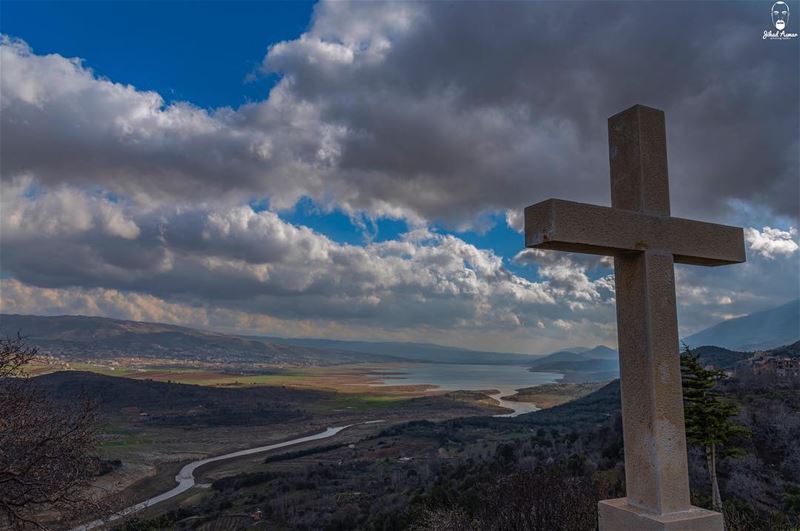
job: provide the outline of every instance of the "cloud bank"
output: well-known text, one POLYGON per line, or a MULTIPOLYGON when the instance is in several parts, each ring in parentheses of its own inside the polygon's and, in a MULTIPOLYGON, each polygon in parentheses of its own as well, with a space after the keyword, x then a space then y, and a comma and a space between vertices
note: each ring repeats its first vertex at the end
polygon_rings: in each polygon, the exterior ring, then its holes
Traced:
POLYGON ((280 78, 265 99, 236 108, 204 109, 101 77, 74 58, 38 54, 23 41, 5 36, 0 47, 0 95, 3 309, 7 311, 81 311, 184 321, 208 327, 256 329, 271 333, 423 339, 502 350, 531 350, 574 343, 614 342, 613 280, 608 260, 530 251, 504 257, 469 243, 468 231, 486 229, 487 214, 505 213, 509 227, 521 228, 520 208, 549 197, 608 204, 606 117, 636 102, 666 109, 673 212, 679 216, 746 225, 750 263, 727 270, 677 269, 682 326, 688 332, 725 317, 763 308, 798 296, 798 198, 800 194, 800 78, 798 48, 759 40, 764 11, 752 5, 591 3, 536 4, 320 2, 308 30, 294 40, 271 44, 260 68, 280 78), (305 197, 325 210, 405 220, 412 229, 393 241, 348 245, 279 216, 305 197), (249 207, 255 200, 268 205, 266 211, 249 207))

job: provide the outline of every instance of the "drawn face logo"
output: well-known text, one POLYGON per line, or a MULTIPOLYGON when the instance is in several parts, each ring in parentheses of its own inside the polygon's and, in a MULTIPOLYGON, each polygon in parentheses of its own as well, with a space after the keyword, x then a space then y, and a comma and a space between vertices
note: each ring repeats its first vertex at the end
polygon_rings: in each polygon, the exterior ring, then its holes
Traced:
POLYGON ((785 29, 789 16, 789 9, 787 4, 783 1, 779 1, 774 3, 771 9, 771 16, 774 27, 780 31, 785 29))

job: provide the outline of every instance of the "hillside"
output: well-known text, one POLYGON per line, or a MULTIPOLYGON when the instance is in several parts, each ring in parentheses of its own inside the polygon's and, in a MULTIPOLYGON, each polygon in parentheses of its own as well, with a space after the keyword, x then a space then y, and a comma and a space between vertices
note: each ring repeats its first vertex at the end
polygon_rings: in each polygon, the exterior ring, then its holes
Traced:
POLYGON ((555 352, 532 361, 531 366, 537 368, 545 366, 556 367, 562 364, 570 364, 578 362, 597 362, 599 366, 609 366, 608 361, 618 362, 618 355, 617 351, 601 345, 589 349, 575 349, 563 350, 555 352))
POLYGON ((780 357, 786 356, 792 358, 800 358, 800 341, 793 342, 793 344, 781 346, 771 350, 768 353, 773 356, 780 357))
POLYGON ((428 343, 394 342, 350 341, 306 338, 288 338, 264 337, 263 339, 272 343, 278 344, 328 349, 339 349, 348 351, 369 353, 384 356, 397 357, 420 362, 471 364, 495 364, 526 365, 540 356, 523 354, 481 351, 437 345, 428 343))
POLYGON ((589 349, 581 349, 577 352, 565 350, 558 351, 534 361, 530 366, 530 371, 557 372, 564 373, 563 382, 593 382, 609 380, 619 376, 618 352, 602 345, 589 349))
POLYGON ((692 349, 692 353, 699 358, 704 365, 712 365, 719 369, 731 369, 752 357, 752 352, 740 352, 714 346, 703 346, 698 348, 692 349))
POLYGON ((724 321, 683 339, 686 344, 693 348, 707 345, 711 345, 737 351, 765 350, 792 343, 800 340, 800 300, 795 300, 781 306, 745 316, 724 321))
MULTIPOLYGON (((380 432, 345 445, 328 445, 308 454, 287 452, 252 465, 246 471, 214 481, 202 503, 184 504, 180 513, 167 514, 161 526, 191 515, 210 526, 222 521, 226 512, 218 507, 234 507, 241 512, 262 511, 276 529, 594 529, 597 498, 624 496, 623 442, 620 416, 619 381, 614 381, 591 394, 562 405, 513 418, 471 417, 439 422, 418 421, 387 427, 380 432), (523 523, 538 509, 544 514, 586 514, 586 524, 528 526, 523 523), (497 515, 520 514, 519 526, 504 525, 497 515), (439 509, 433 522, 427 517, 439 509)), ((797 521, 798 507, 793 502, 800 470, 796 441, 800 433, 798 422, 775 422, 776 415, 797 413, 800 397, 797 386, 766 392, 764 386, 729 382, 719 390, 742 409, 736 420, 752 434, 740 441, 742 456, 720 457, 718 464, 722 497, 740 511, 734 531, 768 531, 795 529, 784 523, 797 521)), ((708 507, 708 488, 704 454, 700 448, 689 446, 689 477, 698 504, 708 507)))
POLYGON ((79 403, 83 397, 88 397, 105 416, 113 417, 146 414, 149 423, 158 425, 187 426, 244 426, 282 422, 303 417, 306 406, 311 403, 329 398, 332 394, 313 390, 302 390, 280 387, 258 387, 238 389, 168 383, 107 376, 81 371, 64 371, 38 376, 32 379, 33 384, 56 400, 69 404, 79 403))
POLYGON ((42 353, 61 356, 67 359, 112 359, 126 357, 191 360, 222 363, 256 363, 285 366, 310 366, 368 362, 386 362, 388 357, 365 353, 273 343, 263 340, 222 334, 173 325, 82 316, 42 316, 2 314, 0 318, 0 331, 7 335, 19 333, 31 344, 37 346, 42 353))
POLYGON ((710 365, 718 369, 736 370, 762 366, 766 362, 787 357, 792 358, 800 358, 800 340, 794 343, 767 350, 750 352, 740 352, 713 346, 705 346, 692 349, 693 355, 697 356, 703 365, 710 365))
POLYGON ((287 338, 231 335, 160 323, 143 322, 84 316, 45 316, 0 314, 0 332, 7 335, 21 333, 33 345, 38 346, 43 354, 59 355, 71 360, 112 359, 124 357, 193 360, 228 364, 249 363, 282 366, 319 366, 354 363, 391 363, 402 362, 527 365, 538 357, 523 354, 477 351, 425 343, 348 341, 308 338, 287 338))
MULTIPOLYGON (((285 386, 221 387, 163 382, 104 375, 82 371, 60 371, 29 378, 29 382, 56 402, 70 408, 88 399, 96 406, 103 420, 136 431, 146 427, 178 427, 196 430, 234 425, 238 430, 227 431, 222 438, 239 438, 247 435, 243 431, 255 426, 269 426, 272 431, 279 432, 287 428, 290 422, 300 431, 309 429, 311 419, 322 425, 332 422, 347 423, 354 420, 363 420, 364 415, 380 415, 384 418, 406 419, 411 418, 450 418, 461 415, 475 415, 498 411, 480 401, 484 396, 478 393, 456 392, 433 396, 401 397, 395 400, 382 401, 381 396, 347 395, 328 390, 301 389, 285 386)), ((189 443, 177 441, 182 448, 189 443)))

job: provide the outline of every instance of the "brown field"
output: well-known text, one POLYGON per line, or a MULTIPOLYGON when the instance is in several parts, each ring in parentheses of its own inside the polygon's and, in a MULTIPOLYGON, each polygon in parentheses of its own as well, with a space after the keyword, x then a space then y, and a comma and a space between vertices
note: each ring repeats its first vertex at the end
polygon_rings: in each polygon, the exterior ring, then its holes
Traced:
MULTIPOLYGON (((436 386, 420 385, 400 385, 375 387, 370 385, 382 381, 384 377, 398 374, 398 369, 404 366, 384 364, 379 366, 363 364, 290 369, 282 368, 267 368, 250 371, 233 371, 215 367, 204 368, 149 366, 121 367, 98 362, 96 363, 75 363, 70 365, 69 370, 82 370, 110 376, 118 376, 141 380, 148 380, 184 384, 226 387, 280 386, 301 389, 309 389, 329 391, 348 394, 369 394, 411 397, 428 395, 436 386)), ((62 370, 62 366, 33 364, 28 367, 28 374, 34 376, 62 370)))
POLYGON ((603 387, 608 382, 594 382, 590 383, 554 383, 528 388, 520 389, 516 394, 506 398, 507 400, 521 402, 528 402, 533 403, 543 409, 560 405, 575 399, 589 394, 603 387))
MULTIPOLYGON (((395 423, 418 419, 441 420, 463 416, 489 414, 502 411, 493 406, 493 400, 480 393, 431 391, 432 385, 373 387, 369 386, 401 367, 380 367, 364 365, 293 369, 275 368, 237 373, 216 368, 152 367, 114 367, 98 364, 73 364, 71 369, 95 372, 107 376, 216 387, 275 387, 328 391, 314 400, 290 405, 305 411, 305 417, 278 423, 230 427, 222 426, 166 426, 149 423, 123 409, 112 415, 102 429, 101 456, 106 459, 119 459, 124 465, 97 480, 97 486, 118 495, 117 508, 126 507, 172 488, 175 475, 184 464, 202 458, 294 438, 330 427, 380 419, 386 422, 351 428, 332 438, 290 447, 292 451, 312 446, 355 441, 395 423)), ((200 504, 208 491, 199 484, 241 472, 267 469, 263 463, 267 452, 253 456, 211 464, 195 473, 199 485, 184 494, 136 515, 140 517, 151 517, 186 504, 200 504)), ((53 372, 41 367, 37 373, 53 372)), ((288 451, 279 449, 272 453, 288 451)))

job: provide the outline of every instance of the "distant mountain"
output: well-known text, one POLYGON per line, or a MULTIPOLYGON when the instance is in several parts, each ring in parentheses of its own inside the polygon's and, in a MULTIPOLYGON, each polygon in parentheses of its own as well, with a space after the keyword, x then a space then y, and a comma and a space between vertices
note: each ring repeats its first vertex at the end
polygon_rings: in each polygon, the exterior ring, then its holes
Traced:
POLYGON ((712 365, 718 369, 732 369, 742 362, 751 358, 753 353, 747 352, 739 352, 715 346, 704 346, 692 349, 692 354, 698 357, 703 365, 712 365))
MULTIPOLYGON (((557 351, 547 355, 547 356, 551 356, 560 353, 564 353, 577 354, 586 352, 594 349, 589 347, 566 347, 568 348, 563 348, 557 351)), ((602 346, 600 346, 593 348, 598 348, 602 346)), ((607 348, 606 346, 601 348, 607 348)))
MULTIPOLYGON (((563 349, 561 350, 576 353, 580 353, 585 352, 589 350, 591 350, 591 348, 587 347, 568 347, 570 348, 563 349)), ((602 348, 606 348, 608 347, 604 347, 602 348)))
POLYGON ((752 365, 755 360, 762 362, 771 358, 781 358, 785 357, 796 358, 800 358, 800 340, 792 344, 785 345, 772 349, 754 352, 740 352, 713 346, 704 346, 691 349, 692 353, 697 356, 703 365, 711 365, 718 369, 727 369, 734 370, 752 365))
POLYGON ((426 343, 351 341, 305 338, 293 338, 261 337, 271 343, 315 348, 332 349, 339 349, 347 351, 360 352, 383 356, 387 356, 420 362, 470 364, 488 364, 527 365, 541 356, 523 354, 479 351, 426 343))
POLYGON ((587 350, 581 351, 581 354, 585 355, 587 358, 594 359, 617 360, 619 356, 617 351, 608 347, 601 345, 595 347, 587 350))
POLYGON ((765 350, 793 343, 800 340, 800 300, 795 300, 779 307, 728 320, 687 337, 683 341, 689 346, 693 348, 707 345, 711 345, 737 351, 765 350))
POLYGON ((44 354, 61 355, 69 359, 111 359, 123 357, 167 358, 236 364, 247 363, 288 366, 319 366, 352 363, 427 362, 473 364, 506 364, 527 365, 537 357, 522 354, 487 352, 418 343, 347 341, 227 335, 167 324, 120 320, 100 317, 76 316, 43 316, 0 314, 0 333, 8 335, 20 332, 33 345, 37 346, 44 354))
POLYGON ((564 382, 587 382, 608 380, 619 376, 618 352, 602 345, 589 349, 581 349, 577 352, 566 350, 558 351, 534 361, 530 366, 530 370, 536 372, 557 372, 564 373, 564 382))
POLYGON ((349 352, 333 349, 322 349, 293 345, 272 343, 264 340, 227 335, 167 324, 119 320, 99 317, 75 316, 41 316, 0 314, 0 332, 7 335, 21 333, 29 343, 36 346, 45 354, 60 355, 70 359, 111 359, 123 357, 167 358, 236 364, 241 363, 256 363, 287 366, 313 366, 368 362, 387 362, 387 356, 378 356, 360 352, 349 352))
POLYGON ((794 343, 789 345, 785 345, 771 350, 769 352, 770 355, 780 357, 800 358, 800 340, 794 343))
POLYGON ((564 350, 552 353, 532 362, 532 367, 537 367, 557 363, 571 363, 588 360, 582 353, 564 350))
POLYGON ((558 351, 534 360, 530 365, 538 370, 552 370, 550 369, 540 369, 540 367, 573 367, 577 363, 584 363, 583 367, 587 367, 594 363, 599 368, 596 370, 604 370, 611 365, 618 364, 618 355, 617 351, 602 345, 589 349, 584 348, 572 350, 564 350, 558 351), (609 364, 609 361, 614 363, 609 364))

